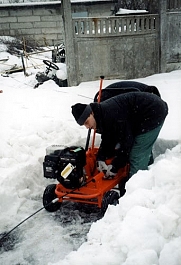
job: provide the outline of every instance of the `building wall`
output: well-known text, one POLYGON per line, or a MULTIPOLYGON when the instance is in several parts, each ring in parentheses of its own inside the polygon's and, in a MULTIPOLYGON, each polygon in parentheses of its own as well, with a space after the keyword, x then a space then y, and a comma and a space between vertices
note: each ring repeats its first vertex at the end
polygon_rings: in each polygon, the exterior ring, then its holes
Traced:
POLYGON ((61 9, 60 4, 50 5, 47 4, 42 6, 38 5, 37 6, 33 5, 15 6, 16 5, 8 6, 0 6, 0 35, 17 37, 18 38, 22 38, 34 40, 36 44, 43 45, 52 45, 53 41, 58 42, 62 40, 64 35, 62 18, 61 15, 61 9))
POLYGON ((167 15, 167 41, 166 60, 167 64, 166 71, 170 71, 178 69, 181 69, 181 10, 180 12, 176 11, 178 12, 168 12, 167 15))
MULTIPOLYGON (((40 3, 38 4, 32 4, 34 3, 26 4, 20 4, 0 5, 0 36, 12 36, 20 38, 24 37, 28 39, 34 40, 36 44, 43 45, 48 45, 59 44, 64 41, 64 30, 62 18, 61 3, 40 3)), ((111 3, 107 3, 93 4, 80 5, 82 4, 72 4, 72 13, 86 12, 88 16, 111 15, 111 3)))
POLYGON ((160 72, 169 72, 175 70, 181 69, 181 1, 169 0, 160 0, 160 37, 159 35, 160 43, 160 72))
POLYGON ((72 6, 72 13, 76 13, 82 11, 87 12, 87 16, 90 17, 104 16, 108 16, 112 15, 112 11, 111 11, 114 6, 114 4, 112 3, 99 3, 94 2, 90 3, 86 3, 83 4, 79 3, 70 5, 72 6))

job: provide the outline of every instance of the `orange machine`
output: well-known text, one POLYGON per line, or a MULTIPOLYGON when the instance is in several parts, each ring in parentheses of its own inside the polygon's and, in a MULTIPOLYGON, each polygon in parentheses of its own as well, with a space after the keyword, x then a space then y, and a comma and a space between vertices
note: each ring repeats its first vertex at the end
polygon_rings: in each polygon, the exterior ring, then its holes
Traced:
MULTIPOLYGON (((61 158, 58 160, 62 160, 63 156, 63 166, 61 167, 62 161, 56 164, 58 169, 54 168, 54 172, 55 174, 53 178, 57 178, 57 180, 61 183, 48 185, 45 190, 43 196, 43 204, 46 210, 50 212, 57 211, 60 207, 63 201, 70 201, 82 203, 95 205, 101 209, 102 213, 105 212, 109 204, 117 205, 120 194, 119 195, 122 180, 128 175, 129 166, 127 165, 119 170, 116 176, 112 179, 104 179, 104 172, 98 172, 96 165, 96 157, 98 150, 95 146, 92 150, 90 147, 85 154, 86 158, 85 164, 81 174, 79 169, 80 167, 78 164, 76 167, 76 163, 71 155, 60 154, 62 151, 57 155, 61 158), (68 182, 67 182, 61 177, 62 169, 65 165, 69 165, 70 161, 74 164, 72 171, 67 178, 68 182), (77 177, 77 181, 72 184, 71 183, 74 177, 75 180, 77 177)), ((44 174, 47 169, 50 174, 51 168, 50 161, 48 156, 44 165, 44 174)), ((82 153, 82 149, 80 147, 71 147, 70 152, 74 154, 74 150, 80 149, 82 153)), ((107 164, 111 163, 107 160, 107 164)), ((79 164, 79 159, 77 159, 79 164)))

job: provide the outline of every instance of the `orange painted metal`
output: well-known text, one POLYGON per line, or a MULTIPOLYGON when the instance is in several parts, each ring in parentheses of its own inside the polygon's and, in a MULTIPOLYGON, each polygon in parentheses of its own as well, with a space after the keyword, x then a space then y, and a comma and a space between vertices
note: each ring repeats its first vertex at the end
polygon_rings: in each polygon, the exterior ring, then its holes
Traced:
MULTIPOLYGON (((102 88, 104 77, 105 76, 100 76, 100 84, 98 97, 97 102, 100 103, 102 92, 102 88)), ((96 129, 94 129, 92 140, 92 149, 94 149, 95 138, 96 134, 96 129)))
MULTIPOLYGON (((102 172, 98 172, 96 165, 96 157, 98 150, 99 149, 95 147, 92 149, 91 147, 86 153, 86 165, 84 169, 86 173, 86 180, 84 184, 79 188, 74 190, 65 188, 62 184, 57 184, 56 187, 55 193, 59 199, 59 202, 62 202, 66 200, 68 201, 79 202, 88 204, 92 204, 96 205, 100 208, 101 208, 103 197, 106 192, 112 189, 118 184, 120 183, 122 179, 128 175, 129 166, 127 165, 123 168, 120 169, 117 174, 113 179, 104 179, 104 173, 102 172)), ((111 162, 110 160, 109 163, 111 162)))

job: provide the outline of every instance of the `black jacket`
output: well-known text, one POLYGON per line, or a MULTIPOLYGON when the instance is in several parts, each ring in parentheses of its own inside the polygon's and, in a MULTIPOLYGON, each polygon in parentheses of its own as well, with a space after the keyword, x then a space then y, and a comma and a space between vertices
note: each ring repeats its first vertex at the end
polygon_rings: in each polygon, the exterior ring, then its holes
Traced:
MULTIPOLYGON (((134 81, 122 81, 114 83, 113 83, 108 86, 102 90, 101 97, 101 102, 106 100, 114 96, 130 92, 146 92, 154 94, 160 97, 161 97, 160 93, 157 88, 158 87, 152 86, 146 85, 146 84, 134 81)), ((98 100, 98 96, 99 92, 97 92, 94 98, 94 102, 97 102, 98 100)))
POLYGON ((153 94, 148 93, 144 92, 129 92, 131 93, 122 94, 109 99, 100 103, 92 103, 90 104, 93 111, 94 115, 97 125, 97 132, 101 134, 101 139, 102 139, 99 150, 97 160, 103 160, 114 156, 113 165, 117 170, 122 167, 128 162, 128 158, 135 136, 145 133, 154 129, 164 122, 164 120, 168 113, 168 108, 166 103, 159 97, 153 94), (115 147, 119 147, 117 151, 115 151, 115 147))
POLYGON ((148 85, 140 82, 134 81, 122 81, 114 83, 113 83, 106 87, 105 89, 112 88, 135 88, 139 90, 141 92, 145 92, 152 93, 160 97, 161 97, 157 87, 148 85))

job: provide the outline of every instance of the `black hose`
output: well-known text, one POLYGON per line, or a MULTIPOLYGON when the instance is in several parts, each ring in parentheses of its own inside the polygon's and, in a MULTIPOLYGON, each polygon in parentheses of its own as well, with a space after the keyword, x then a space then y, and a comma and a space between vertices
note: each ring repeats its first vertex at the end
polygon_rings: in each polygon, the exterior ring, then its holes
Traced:
MULTIPOLYGON (((12 229, 8 232, 1 238, 0 237, 0 242, 3 242, 4 237, 5 238, 12 232, 22 224, 36 214, 45 208, 45 206, 41 208, 32 214, 22 221, 12 229)), ((51 201, 47 206, 52 203, 51 201)))
MULTIPOLYGON (((51 202, 46 205, 42 207, 32 214, 26 218, 17 225, 4 235, 0 238, 0 242, 3 242, 4 237, 5 238, 12 232, 26 221, 32 217, 45 208, 51 204, 57 202, 60 198, 55 198, 55 199, 51 201, 51 202)), ((78 188, 73 189, 71 192, 69 192, 65 193, 61 198, 62 198, 65 196, 66 196, 79 189, 80 187, 78 188)), ((84 183, 81 187, 86 186, 87 184, 91 182, 95 182, 95 179, 93 178, 89 181, 84 183)))

